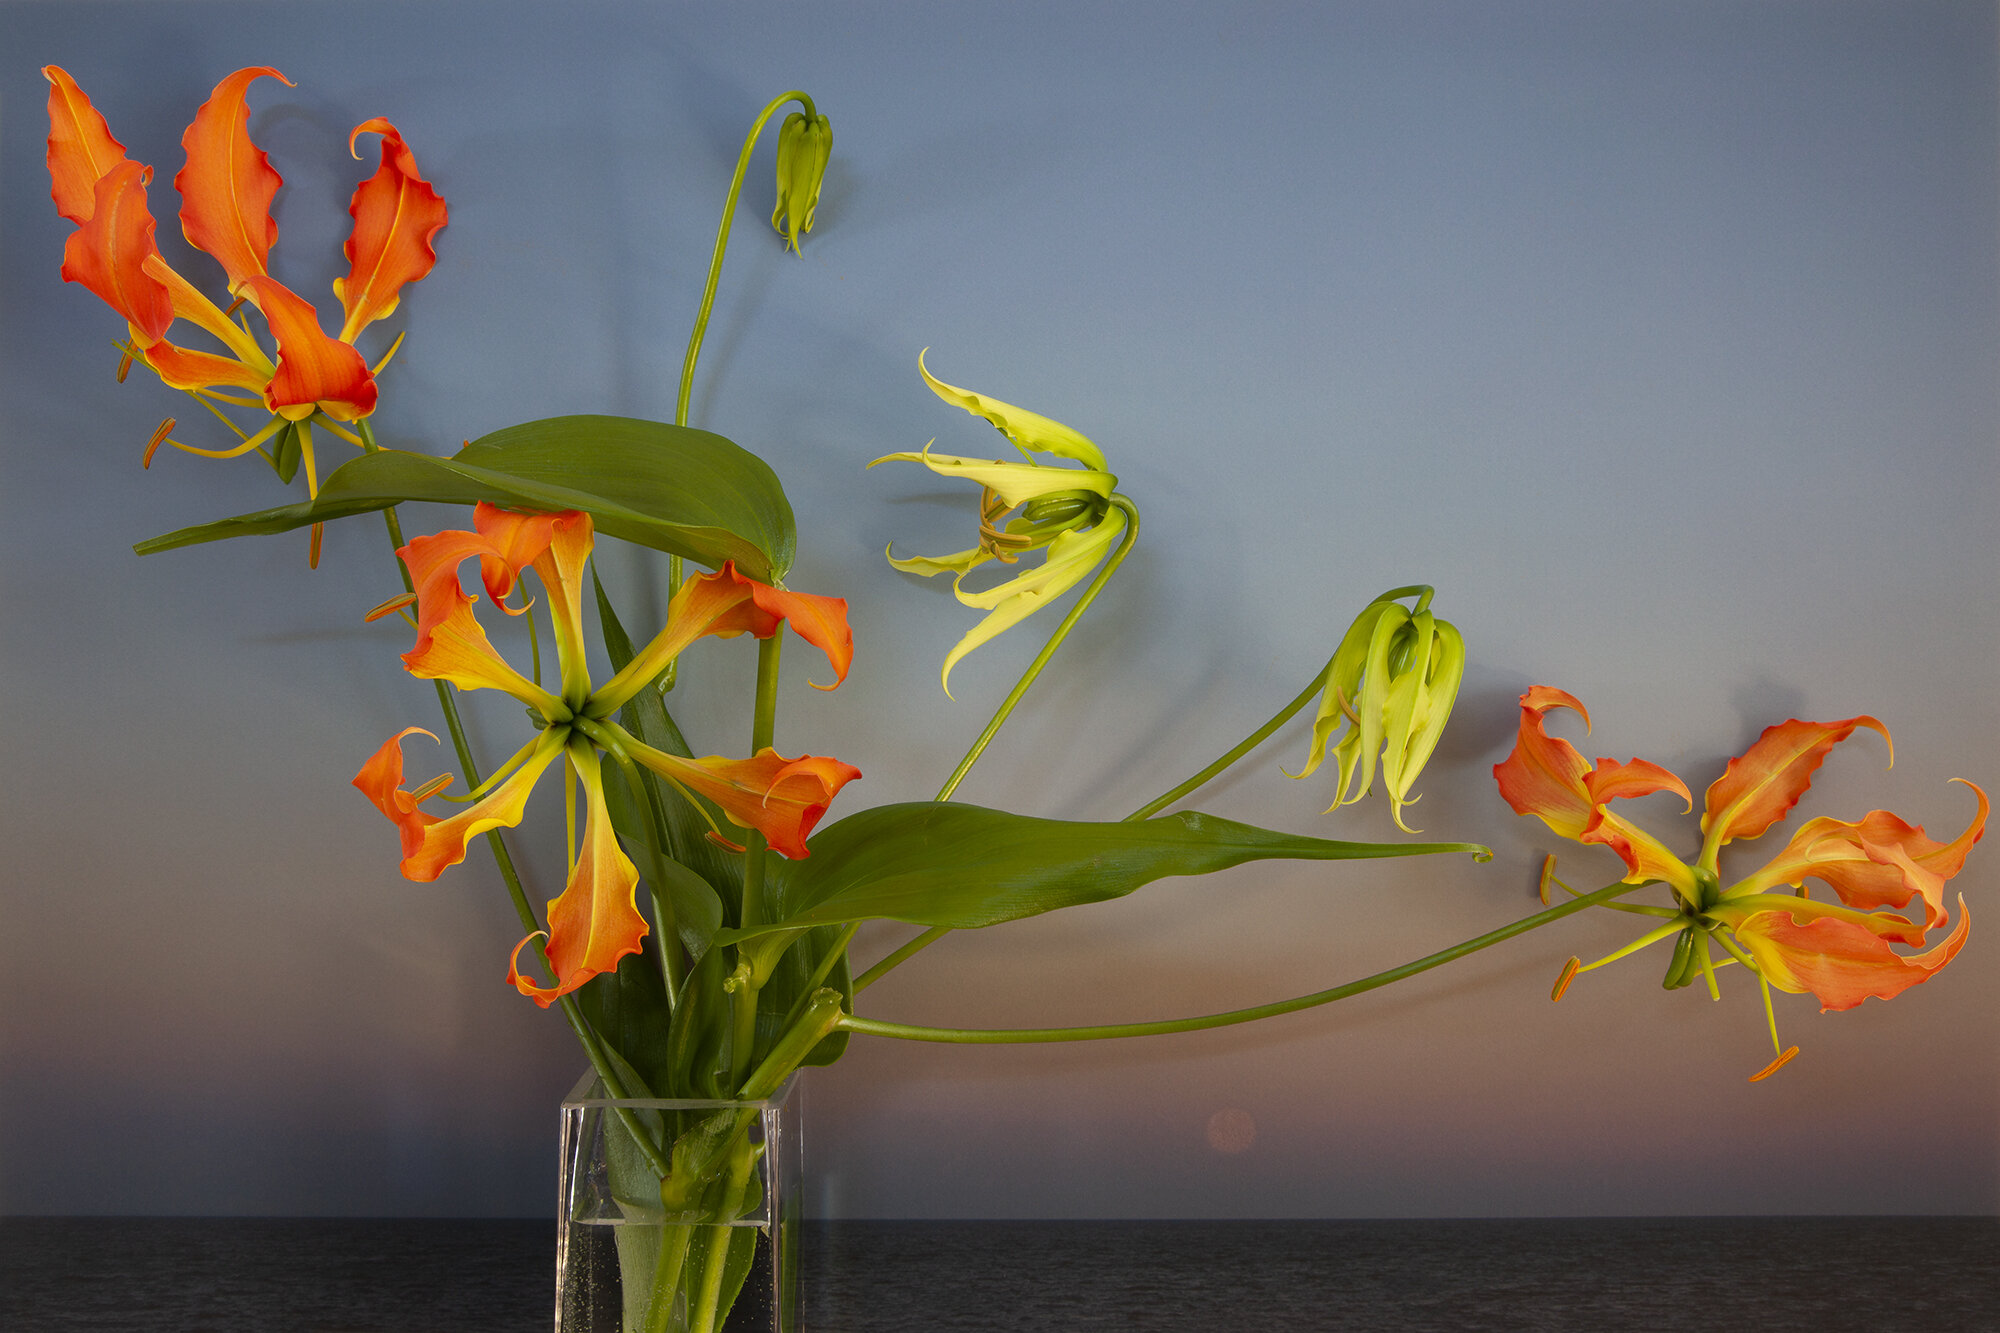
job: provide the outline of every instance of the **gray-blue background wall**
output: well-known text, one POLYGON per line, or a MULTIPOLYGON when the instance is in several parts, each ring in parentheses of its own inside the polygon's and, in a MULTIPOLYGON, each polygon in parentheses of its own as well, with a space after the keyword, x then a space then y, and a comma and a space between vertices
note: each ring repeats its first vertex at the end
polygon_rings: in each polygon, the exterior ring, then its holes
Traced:
MULTIPOLYGON (((430 885, 397 877, 393 831, 347 784, 374 747, 436 706, 397 663, 408 632, 360 616, 397 587, 378 524, 337 524, 314 574, 299 534, 134 558, 135 539, 286 499, 263 466, 139 454, 161 416, 211 446, 224 434, 142 371, 115 386, 117 318, 57 272, 68 227, 46 197, 42 64, 69 68, 154 179, 163 246, 206 281, 171 217, 181 129, 223 74, 270 63, 298 83, 255 88, 251 128, 284 176, 276 275, 326 309, 347 225, 350 126, 389 116, 453 209, 434 275, 406 295, 377 429, 386 443, 438 452, 515 420, 587 410, 665 418, 739 135, 768 97, 803 86, 834 120, 836 154, 803 259, 768 234, 770 145, 759 151, 696 387, 694 420, 766 455, 786 482, 801 524, 794 588, 848 596, 861 652, 846 687, 822 697, 793 653, 778 746, 843 756, 866 772, 834 811, 930 796, 1048 628, 1046 617, 973 655, 942 698, 936 668, 974 614, 881 558, 971 544, 971 497, 912 468, 861 469, 892 449, 997 454, 999 438, 923 388, 915 363, 1092 435, 1146 515, 1141 547, 961 795, 1034 813, 1117 818, 1244 735, 1312 676, 1359 605, 1382 588, 1424 580, 1472 645, 1465 695, 1413 815, 1428 836, 1490 841, 1496 860, 1252 867, 941 944, 863 998, 873 1017, 974 1026, 1110 1021, 1214 1011, 1335 984, 1527 914, 1545 849, 1580 886, 1612 880, 1616 861, 1513 816, 1493 789, 1528 684, 1560 685, 1593 709, 1592 754, 1650 757, 1701 789, 1769 723, 1875 713, 1895 732, 1837 749, 1797 817, 1890 809, 1948 836, 1973 808, 1954 776, 1996 783, 1996 14, 1979 3, 1395 3, 1371 4, 34 4, 0 5, 0 489, 1 783, 0 1210, 19 1213, 544 1214, 553 1189, 554 1106, 582 1065, 564 1028, 501 982, 518 928, 491 871, 474 859, 430 885)), ((1636 932, 1612 913, 1577 919, 1389 991, 1253 1028, 1113 1045, 968 1050, 863 1042, 809 1088, 817 1207, 845 1216, 1310 1216, 1993 1211, 2000 1200, 2000 969, 1990 847, 1958 879, 1980 920, 1951 968, 1898 1000, 1822 1017, 1809 997, 1777 997, 1792 1066, 1751 1086, 1771 1051, 1754 985, 1725 972, 1723 1002, 1659 989, 1659 951, 1583 977, 1559 1007, 1545 998, 1564 957, 1608 953, 1636 932)), ((1394 837, 1379 803, 1324 816, 1329 780, 1287 781, 1306 756, 1299 722, 1199 807, 1325 837, 1394 837)), ((742 642, 690 654, 679 709, 702 749, 744 749, 742 642)), ((559 889, 557 802, 544 792, 530 832, 537 895, 559 889)), ((658 612, 658 567, 624 550, 601 562, 621 598, 658 612)), ((1662 795, 1634 812, 1691 854, 1696 821, 1662 795)), ((511 749, 512 709, 475 714, 489 758, 511 749)), ((1788 831, 1731 852, 1754 867, 1788 831)), ((864 960, 908 932, 864 932, 864 960)))

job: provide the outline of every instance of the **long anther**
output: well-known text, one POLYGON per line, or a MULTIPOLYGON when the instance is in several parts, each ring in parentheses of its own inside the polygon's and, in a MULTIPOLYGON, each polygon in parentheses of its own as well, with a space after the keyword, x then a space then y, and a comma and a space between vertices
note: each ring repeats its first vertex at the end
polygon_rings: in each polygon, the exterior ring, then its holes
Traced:
POLYGON ((395 612, 417 601, 417 593, 405 593, 389 599, 368 611, 364 617, 364 622, 372 622, 395 612))
POLYGON ((1560 1001, 1577 973, 1581 965, 1580 957, 1573 956, 1569 959, 1553 987, 1550 996, 1552 1002, 1560 1001))
POLYGON ((1554 854, 1547 854, 1540 870, 1538 890, 1540 903, 1544 906, 1549 905, 1549 886, 1556 863, 1556 858, 1554 854))
POLYGON ((151 436, 142 456, 142 469, 148 469, 157 449, 168 437, 177 424, 177 418, 167 417, 151 436))
POLYGON ((1799 1048, 1795 1045, 1786 1049, 1761 1071, 1751 1076, 1748 1081, 1754 1082, 1763 1080, 1781 1068, 1797 1055, 1799 1048))
POLYGON ((413 801, 418 803, 448 787, 453 780, 452 774, 447 773, 439 775, 409 794, 413 801))

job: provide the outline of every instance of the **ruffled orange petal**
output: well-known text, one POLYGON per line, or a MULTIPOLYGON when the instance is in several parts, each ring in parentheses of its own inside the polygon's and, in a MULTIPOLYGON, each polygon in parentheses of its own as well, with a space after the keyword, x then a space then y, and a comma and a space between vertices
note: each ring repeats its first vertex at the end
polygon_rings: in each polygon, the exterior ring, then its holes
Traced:
POLYGON ((1615 852, 1628 867, 1625 882, 1637 884, 1652 880, 1663 881, 1681 892, 1689 902, 1695 899, 1698 887, 1692 869, 1649 832, 1600 806, 1587 827, 1577 840, 1582 843, 1603 845, 1615 852))
POLYGON ((141 357, 171 388, 198 389, 224 385, 243 388, 261 393, 267 379, 265 375, 233 358, 180 347, 165 341, 159 341, 141 349, 141 357))
POLYGON ((123 144, 110 134, 106 120, 65 70, 51 64, 41 71, 51 86, 48 107, 50 125, 47 158, 52 184, 51 194, 59 214, 79 224, 87 223, 94 213, 97 183, 115 167, 127 160, 123 144))
POLYGON ((845 678, 853 655, 852 633, 846 618, 846 599, 782 591, 739 574, 732 560, 715 573, 691 578, 676 596, 668 620, 684 620, 687 640, 706 635, 729 638, 746 631, 759 639, 771 636, 781 623, 789 623, 800 636, 825 653, 836 672, 836 685, 845 678))
POLYGON ((1595 804, 1602 804, 1612 799, 1633 798, 1661 791, 1670 791, 1683 797, 1688 809, 1692 809, 1692 796, 1684 782, 1670 771, 1650 761, 1639 759, 1621 762, 1601 757, 1585 777, 1586 796, 1595 804))
POLYGON ((127 320, 141 345, 158 342, 174 319, 173 301, 166 285, 146 270, 146 261, 158 255, 155 239, 156 224, 147 206, 145 188, 151 169, 129 159, 117 163, 95 183, 92 214, 67 239, 61 273, 64 280, 82 283, 127 320))
POLYGON ((1792 719, 1766 729, 1743 755, 1730 761, 1723 775, 1708 789, 1702 827, 1706 840, 1704 855, 1738 838, 1755 838, 1785 816, 1806 791, 1829 750, 1861 726, 1877 731, 1894 747, 1887 728, 1875 718, 1865 715, 1834 722, 1814 722, 1792 719))
POLYGON ((188 161, 174 181, 184 200, 180 216, 187 241, 219 260, 226 272, 231 293, 239 293, 248 279, 267 274, 267 254, 277 238, 277 228, 268 210, 282 179, 248 135, 247 89, 258 77, 273 77, 292 87, 291 81, 272 67, 251 67, 234 72, 217 85, 182 138, 188 161))
POLYGON ((356 127, 350 135, 350 152, 361 133, 381 134, 382 161, 376 173, 356 189, 349 210, 355 225, 345 248, 351 271, 332 285, 346 312, 340 340, 350 342, 369 324, 394 312, 402 286, 425 277, 437 261, 431 238, 447 223, 447 204, 419 174, 415 159, 392 123, 376 117, 356 127))
POLYGON ((510 963, 509 981, 543 1008, 598 975, 615 971, 622 956, 639 952, 649 929, 634 900, 638 871, 620 849, 604 798, 599 761, 593 750, 571 749, 585 793, 587 809, 585 832, 563 894, 548 904, 548 941, 544 951, 555 973, 557 985, 543 988, 526 978, 510 963))
POLYGON ((1516 745, 1509 758, 1493 769, 1502 796, 1519 815, 1535 815, 1560 836, 1580 840, 1596 812, 1585 782, 1592 768, 1574 746, 1545 732, 1545 714, 1552 708, 1569 708, 1581 714, 1588 729, 1590 719, 1582 704, 1567 692, 1538 684, 1519 697, 1521 710, 1516 745))
POLYGON ((1609 800, 1638 797, 1666 790, 1681 796, 1692 807, 1691 793, 1679 777, 1658 765, 1638 758, 1624 763, 1601 757, 1585 777, 1586 794, 1596 809, 1579 842, 1606 845, 1624 860, 1628 868, 1627 881, 1635 883, 1656 879, 1668 882, 1692 901, 1696 888, 1693 871, 1651 834, 1607 810, 1609 800))
POLYGON ((547 547, 533 564, 547 598, 553 638, 556 643, 563 694, 570 699, 585 698, 590 692, 582 600, 582 576, 594 546, 594 528, 587 513, 570 511, 555 516, 547 547))
POLYGON ((853 636, 847 617, 847 601, 843 598, 788 592, 751 581, 752 595, 759 607, 782 618, 802 638, 823 652, 837 674, 833 686, 809 682, 819 689, 834 689, 845 680, 853 658, 853 636))
MULTIPOLYGON (((521 572, 534 564, 548 547, 557 521, 566 515, 518 512, 480 501, 475 507, 475 530, 491 549, 480 551, 482 582, 492 600, 511 614, 517 614, 503 604, 521 572)), ((456 583, 456 565, 454 561, 452 579, 456 583)), ((474 552, 468 550, 459 560, 474 552)))
POLYGON ((1748 949, 1768 982, 1785 991, 1815 994, 1825 1011, 1852 1009, 1871 996, 1888 1000, 1914 985, 1927 981, 1956 955, 1969 934, 1969 914, 1961 894, 1959 925, 1941 944, 1919 955, 1896 954, 1882 935, 1893 931, 1900 918, 1884 917, 1883 929, 1871 929, 1850 919, 1780 909, 1756 913, 1734 928, 1735 937, 1748 949))
POLYGON ((1975 784, 1967 783, 1979 801, 1979 809, 1965 830, 1949 843, 1938 843, 1891 812, 1875 810, 1856 823, 1821 817, 1804 824, 1777 857, 1743 882, 1739 889, 1756 893, 1779 884, 1801 885, 1807 877, 1823 880, 1850 907, 1866 910, 1882 907, 1904 908, 1914 896, 1924 899, 1927 929, 1941 925, 1949 918, 1943 899, 1943 884, 1959 872, 1972 846, 1982 838, 1990 808, 1985 792, 1975 784))
POLYGON ((412 793, 402 788, 404 773, 402 742, 409 734, 423 734, 437 741, 435 735, 421 728, 410 727, 391 738, 364 765, 351 783, 397 825, 401 838, 403 856, 408 859, 422 845, 425 828, 440 821, 437 817, 420 810, 412 793))
POLYGON ((852 660, 853 642, 844 599, 780 591, 740 574, 731 561, 714 573, 689 577, 670 601, 666 627, 598 692, 611 707, 621 706, 690 644, 702 636, 731 637, 747 632, 758 638, 767 638, 787 621, 805 639, 823 651, 836 672, 835 688, 844 679, 852 660))
POLYGON ((556 712, 560 700, 513 668, 496 651, 472 612, 473 600, 454 585, 437 590, 427 604, 420 601, 422 631, 416 647, 401 656, 408 672, 420 678, 448 680, 462 690, 489 688, 501 690, 549 716, 556 712))
POLYGON ((773 849, 794 860, 808 855, 805 841, 843 785, 862 776, 857 768, 836 759, 808 755, 789 761, 767 746, 751 758, 738 760, 714 756, 689 760, 644 746, 634 746, 631 753, 639 762, 714 802, 734 824, 761 832, 773 849))
POLYGON ((269 409, 292 420, 304 420, 320 409, 337 420, 351 421, 370 414, 377 403, 377 389, 365 361, 353 346, 325 336, 313 306, 270 277, 252 276, 242 281, 243 290, 264 314, 279 347, 276 371, 263 393, 269 409))
POLYGON ((420 882, 434 881, 444 869, 463 861, 469 841, 492 828, 518 826, 526 800, 540 776, 563 750, 559 728, 542 732, 519 767, 482 799, 452 816, 427 824, 415 849, 406 853, 400 869, 407 879, 420 882))

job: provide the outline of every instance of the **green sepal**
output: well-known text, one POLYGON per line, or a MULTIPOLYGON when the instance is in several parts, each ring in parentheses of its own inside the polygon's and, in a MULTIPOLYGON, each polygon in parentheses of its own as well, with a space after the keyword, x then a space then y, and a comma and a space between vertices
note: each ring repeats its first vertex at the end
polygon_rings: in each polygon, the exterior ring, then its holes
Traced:
POLYGON ((1049 820, 957 803, 924 802, 881 806, 849 816, 812 837, 809 857, 771 867, 783 912, 751 930, 723 930, 716 942, 731 943, 773 930, 882 918, 929 926, 974 928, 1122 896, 1159 877, 1204 874, 1260 859, 1348 860, 1459 852, 1488 860, 1489 849, 1469 843, 1361 843, 1290 835, 1195 812, 1182 812, 1141 821, 1102 823, 1049 820))
POLYGON ((297 422, 287 422, 277 433, 272 443, 272 465, 280 481, 285 484, 290 484, 294 478, 302 460, 302 445, 297 422))
POLYGON ((740 572, 761 582, 779 583, 796 553, 792 511, 774 472, 756 456, 714 433, 639 419, 586 415, 550 418, 509 427, 471 442, 449 459, 397 450, 380 450, 353 458, 329 474, 315 499, 182 529, 141 543, 133 548, 141 555, 214 540, 272 534, 413 501, 471 504, 481 501, 547 511, 573 509, 590 512, 599 532, 715 567, 732 559, 740 572))
POLYGON ((1691 984, 1701 972, 1701 965, 1696 953, 1701 932, 1694 927, 1688 927, 1680 932, 1676 938, 1671 960, 1662 983, 1664 989, 1671 990, 1683 988, 1691 984))

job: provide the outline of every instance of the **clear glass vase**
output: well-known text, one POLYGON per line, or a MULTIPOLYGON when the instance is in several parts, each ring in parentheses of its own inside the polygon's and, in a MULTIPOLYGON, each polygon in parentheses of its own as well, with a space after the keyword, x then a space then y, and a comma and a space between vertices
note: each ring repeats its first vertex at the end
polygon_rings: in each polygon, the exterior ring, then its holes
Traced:
POLYGON ((797 1333, 799 1209, 803 1171, 799 1082, 796 1075, 770 1099, 754 1102, 610 1098, 595 1074, 588 1071, 562 1105, 555 1327, 558 1333, 797 1333))

